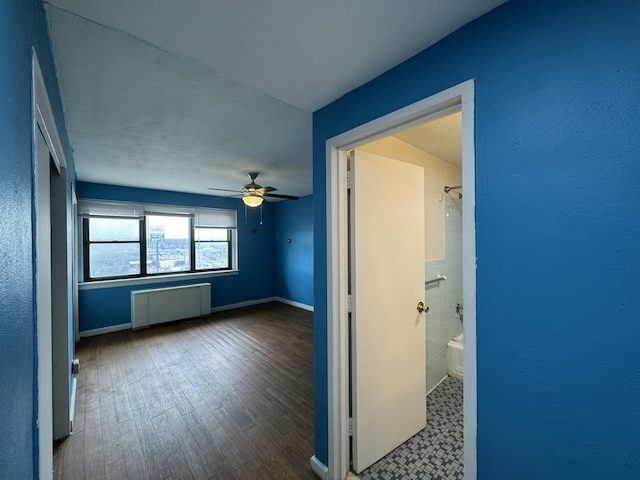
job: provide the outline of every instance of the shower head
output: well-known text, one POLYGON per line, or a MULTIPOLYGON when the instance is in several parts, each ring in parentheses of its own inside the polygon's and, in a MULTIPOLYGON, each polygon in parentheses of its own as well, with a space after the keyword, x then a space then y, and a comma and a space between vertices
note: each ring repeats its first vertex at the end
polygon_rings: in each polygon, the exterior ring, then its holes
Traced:
MULTIPOLYGON (((448 194, 451 190, 455 190, 463 188, 462 187, 462 185, 458 185, 460 186, 445 186, 444 188, 444 192, 448 194)), ((462 197, 462 193, 459 193, 458 195, 461 200, 462 197)))

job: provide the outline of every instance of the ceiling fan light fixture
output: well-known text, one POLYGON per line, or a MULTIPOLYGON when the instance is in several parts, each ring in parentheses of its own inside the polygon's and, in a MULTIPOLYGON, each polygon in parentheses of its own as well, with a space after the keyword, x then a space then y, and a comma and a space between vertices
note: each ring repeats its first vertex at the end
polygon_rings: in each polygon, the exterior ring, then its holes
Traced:
POLYGON ((261 205, 263 201, 263 197, 255 192, 251 192, 246 194, 241 198, 246 206, 251 207, 257 207, 261 205))

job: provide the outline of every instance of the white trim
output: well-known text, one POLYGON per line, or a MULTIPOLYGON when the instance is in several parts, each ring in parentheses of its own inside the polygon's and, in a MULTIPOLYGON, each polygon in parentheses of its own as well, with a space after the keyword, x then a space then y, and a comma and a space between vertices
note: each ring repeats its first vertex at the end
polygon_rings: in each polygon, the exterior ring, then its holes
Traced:
MULTIPOLYGON (((50 164, 49 157, 44 161, 38 157, 40 130, 48 152, 55 158, 51 149, 51 135, 55 136, 55 122, 51 123, 52 118, 47 115, 48 98, 36 51, 32 46, 32 74, 31 78, 32 100, 31 110, 32 130, 32 198, 34 209, 33 227, 35 272, 34 279, 35 306, 34 317, 36 324, 37 357, 36 362, 37 397, 36 423, 38 444, 34 446, 38 460, 38 479, 47 480, 53 478, 53 454, 51 446, 53 441, 53 391, 52 326, 51 270, 50 205, 50 164), (46 191, 42 188, 46 184, 46 191)), ((59 172, 60 167, 58 162, 54 162, 59 172)))
POLYGON ((270 302, 277 301, 276 297, 266 297, 266 298, 242 302, 215 307, 211 309, 211 313, 215 313, 223 311, 231 310, 239 308, 261 304, 270 302))
POLYGON ((449 377, 449 375, 445 375, 436 385, 427 392, 426 396, 427 396, 433 392, 437 387, 449 377))
POLYGON ((42 128, 42 132, 55 164, 59 174, 62 168, 66 168, 67 165, 64 153, 59 137, 55 119, 50 102, 43 76, 40 68, 35 49, 32 48, 33 53, 35 92, 36 97, 35 110, 35 120, 42 128))
POLYGON ((465 93, 461 95, 462 115, 462 180, 465 190, 462 201, 463 207, 462 233, 463 243, 463 302, 465 310, 465 315, 463 327, 465 342, 463 357, 464 376, 463 389, 464 402, 463 407, 464 422, 463 426, 464 450, 464 478, 468 480, 475 480, 477 476, 477 373, 476 334, 476 271, 477 265, 476 248, 475 181, 475 85, 473 81, 469 81, 465 93))
POLYGON ((279 302, 293 306, 302 309, 313 312, 315 308, 311 305, 309 305, 294 301, 280 297, 274 297, 274 300, 279 302))
POLYGON ((167 283, 182 281, 187 281, 196 279, 200 280, 210 278, 238 275, 241 272, 238 270, 227 270, 219 272, 197 272, 152 276, 139 277, 127 279, 107 280, 78 283, 78 288, 80 291, 111 288, 131 286, 140 286, 148 284, 167 283))
POLYGON ((80 337, 79 326, 79 305, 78 301, 79 295, 78 293, 79 289, 79 274, 78 267, 81 262, 79 251, 79 240, 78 235, 79 231, 78 227, 77 204, 77 198, 76 194, 75 183, 71 183, 72 216, 73 228, 72 226, 73 241, 72 280, 73 323, 74 327, 74 343, 78 342, 80 337))
POLYGON ((328 382, 328 420, 329 480, 343 480, 350 465, 348 434, 349 428, 348 342, 349 334, 346 319, 348 315, 348 269, 347 235, 342 233, 348 231, 348 207, 346 161, 345 154, 327 143, 327 238, 328 244, 327 267, 327 288, 328 382))
POLYGON ((324 480, 329 480, 329 471, 327 467, 323 463, 319 461, 315 455, 310 458, 310 467, 312 471, 319 479, 324 480))
POLYGON ((469 80, 453 87, 327 140, 326 144, 327 236, 328 388, 328 414, 329 480, 343 480, 349 471, 348 414, 349 397, 348 368, 349 357, 347 323, 347 274, 348 258, 346 246, 347 232, 346 164, 344 151, 389 135, 399 130, 461 107, 462 111, 462 174, 465 191, 463 203, 463 272, 465 314, 464 331, 465 336, 464 433, 465 480, 475 480, 477 475, 476 442, 477 419, 475 279, 475 174, 474 139, 474 80, 469 80))
POLYGON ((105 327, 90 330, 80 331, 80 337, 83 338, 99 335, 115 332, 128 329, 131 329, 132 323, 127 323, 105 327))

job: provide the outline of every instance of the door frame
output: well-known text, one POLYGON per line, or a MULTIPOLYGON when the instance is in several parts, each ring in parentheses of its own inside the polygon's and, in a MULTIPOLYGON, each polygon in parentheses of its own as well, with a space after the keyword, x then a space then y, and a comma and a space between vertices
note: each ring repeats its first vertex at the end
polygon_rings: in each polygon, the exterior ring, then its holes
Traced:
MULTIPOLYGON (((52 344, 52 308, 50 291, 48 301, 42 301, 37 295, 38 290, 45 289, 51 290, 51 285, 43 285, 37 273, 39 269, 48 264, 51 270, 51 283, 57 281, 58 277, 66 276, 66 265, 57 265, 52 269, 51 243, 40 252, 35 241, 34 248, 36 267, 34 271, 34 283, 36 296, 35 315, 37 338, 37 431, 38 429, 37 451, 39 478, 44 479, 53 478, 53 441, 54 421, 53 396, 58 397, 59 387, 66 385, 57 385, 54 389, 53 380, 55 375, 52 357, 56 355, 68 355, 64 345, 52 344), (44 317, 48 321, 41 321, 44 317)), ((65 178, 64 171, 67 165, 58 132, 52 108, 35 48, 32 48, 32 169, 34 176, 32 198, 34 206, 33 229, 35 239, 39 233, 37 219, 44 215, 51 216, 51 195, 40 202, 37 190, 38 183, 45 178, 47 183, 51 182, 49 161, 45 169, 43 164, 38 167, 36 148, 37 135, 41 131, 57 173, 65 178)), ((57 400, 64 402, 64 419, 68 418, 70 403, 69 393, 63 391, 57 400)), ((56 366, 70 373, 70 367, 64 362, 56 366)), ((66 187, 65 194, 60 200, 66 204, 66 187)), ((67 389, 70 383, 66 382, 67 389)))
POLYGON ((327 279, 328 391, 328 442, 329 452, 327 478, 331 480, 343 480, 349 472, 349 356, 348 313, 348 224, 347 165, 345 152, 430 119, 434 119, 445 115, 454 109, 462 109, 462 181, 465 191, 463 198, 463 300, 465 308, 464 334, 465 338, 464 361, 464 472, 466 480, 475 480, 477 476, 476 442, 477 422, 476 329, 476 264, 474 112, 474 99, 475 83, 472 79, 326 140, 327 279))

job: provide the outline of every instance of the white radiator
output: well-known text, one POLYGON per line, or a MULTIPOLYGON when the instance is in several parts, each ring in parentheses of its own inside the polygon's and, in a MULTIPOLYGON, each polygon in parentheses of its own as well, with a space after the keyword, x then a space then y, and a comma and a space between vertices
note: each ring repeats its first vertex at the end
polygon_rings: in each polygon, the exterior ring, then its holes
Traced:
POLYGON ((211 283, 202 283, 192 285, 142 290, 131 292, 131 323, 133 329, 141 328, 156 324, 211 314, 211 283))

